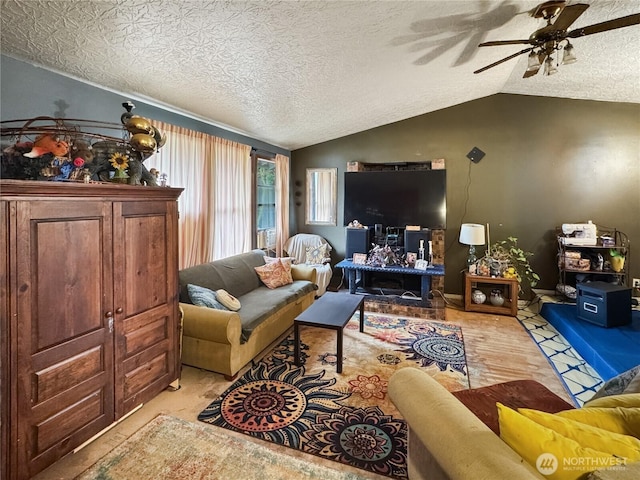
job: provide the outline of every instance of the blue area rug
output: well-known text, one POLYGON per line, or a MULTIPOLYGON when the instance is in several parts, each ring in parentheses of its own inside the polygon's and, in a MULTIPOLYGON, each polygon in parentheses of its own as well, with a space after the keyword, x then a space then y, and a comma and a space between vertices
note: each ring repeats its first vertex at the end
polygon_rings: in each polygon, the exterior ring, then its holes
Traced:
POLYGON ((554 326, 591 367, 605 380, 609 379, 635 366, 640 364, 640 311, 635 310, 632 314, 632 323, 625 326, 610 328, 601 327, 577 318, 577 305, 545 303, 542 308, 540 313, 550 324, 554 326))

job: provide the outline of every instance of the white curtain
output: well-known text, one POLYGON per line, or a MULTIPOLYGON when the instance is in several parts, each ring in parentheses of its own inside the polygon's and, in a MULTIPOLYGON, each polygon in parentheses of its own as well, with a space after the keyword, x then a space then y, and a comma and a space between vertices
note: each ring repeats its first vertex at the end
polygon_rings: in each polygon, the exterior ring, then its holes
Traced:
POLYGON ((213 259, 222 258, 251 250, 252 242, 252 204, 251 200, 253 191, 250 152, 252 147, 224 139, 216 138, 213 147, 214 154, 213 171, 213 203, 214 217, 210 225, 213 242, 213 259))
POLYGON ((250 250, 252 241, 251 220, 252 177, 251 172, 250 146, 158 121, 152 120, 153 126, 166 133, 167 141, 160 151, 145 161, 147 169, 155 168, 166 175, 169 186, 185 188, 179 199, 179 269, 185 268, 250 250))
POLYGON ((275 158, 276 168, 276 255, 279 257, 283 255, 283 247, 289 236, 289 184, 290 158, 278 153, 275 158))
POLYGON ((332 177, 332 172, 326 171, 321 171, 316 174, 315 180, 316 180, 313 186, 315 196, 310 197, 316 199, 315 209, 316 208, 314 219, 318 221, 329 222, 333 220, 332 206, 334 201, 334 197, 332 177))
POLYGON ((153 119, 152 124, 166 134, 167 142, 157 153, 146 160, 145 165, 150 171, 153 167, 167 176, 168 186, 185 188, 178 201, 180 215, 178 224, 179 246, 179 265, 180 269, 210 261, 213 256, 212 239, 208 225, 212 215, 210 193, 212 189, 212 152, 209 135, 162 122, 153 119))

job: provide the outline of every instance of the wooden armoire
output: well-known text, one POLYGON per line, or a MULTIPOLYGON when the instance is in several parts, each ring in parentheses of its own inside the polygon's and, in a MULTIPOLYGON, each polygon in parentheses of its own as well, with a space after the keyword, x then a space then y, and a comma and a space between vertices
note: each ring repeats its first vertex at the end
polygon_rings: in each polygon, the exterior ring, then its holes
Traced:
POLYGON ((175 382, 179 375, 179 338, 177 232, 177 199, 183 189, 103 184, 0 180, 0 479, 30 478, 175 382))

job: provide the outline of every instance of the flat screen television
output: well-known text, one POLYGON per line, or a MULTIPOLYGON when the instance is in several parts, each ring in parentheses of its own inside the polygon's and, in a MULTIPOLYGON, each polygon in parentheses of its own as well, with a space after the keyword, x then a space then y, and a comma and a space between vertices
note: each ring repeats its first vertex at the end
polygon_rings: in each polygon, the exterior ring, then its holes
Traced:
POLYGON ((380 223, 384 227, 404 227, 408 225, 419 225, 423 228, 437 229, 446 229, 446 170, 397 170, 392 171, 345 172, 344 197, 344 226, 357 219, 362 225, 373 226, 380 223))

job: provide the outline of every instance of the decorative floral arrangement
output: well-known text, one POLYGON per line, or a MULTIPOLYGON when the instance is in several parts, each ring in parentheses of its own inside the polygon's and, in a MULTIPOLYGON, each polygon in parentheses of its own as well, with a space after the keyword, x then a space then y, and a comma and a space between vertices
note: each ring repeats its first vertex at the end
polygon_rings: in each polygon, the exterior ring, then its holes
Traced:
POLYGON ((109 162, 115 170, 113 178, 114 181, 124 183, 128 183, 129 176, 127 172, 129 165, 129 156, 125 154, 118 152, 114 152, 109 158, 109 162))

